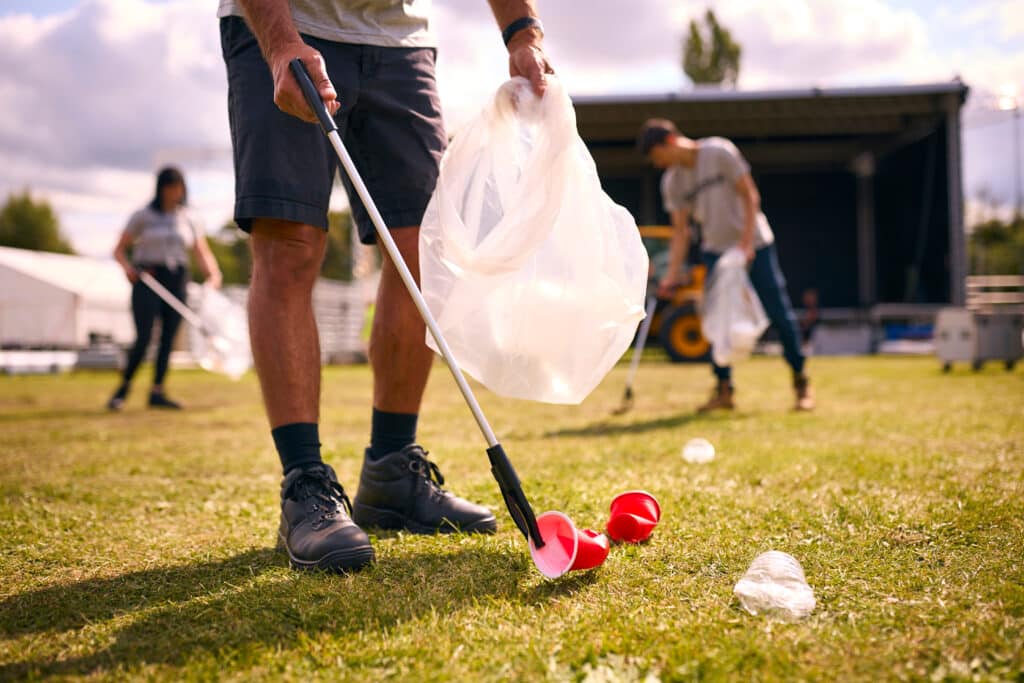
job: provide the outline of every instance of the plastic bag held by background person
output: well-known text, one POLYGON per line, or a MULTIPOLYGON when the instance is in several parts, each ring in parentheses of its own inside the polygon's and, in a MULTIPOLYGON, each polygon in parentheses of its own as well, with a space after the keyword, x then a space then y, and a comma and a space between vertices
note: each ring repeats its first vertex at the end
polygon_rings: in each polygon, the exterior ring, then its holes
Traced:
POLYGON ((768 326, 769 322, 763 307, 748 278, 746 257, 741 249, 734 247, 725 252, 718 260, 709 276, 702 307, 702 330, 705 337, 711 344, 713 360, 718 366, 728 366, 749 356, 757 341, 768 326))
MULTIPOLYGON (((574 109, 561 84, 552 77, 543 98, 537 98, 524 78, 514 78, 499 89, 493 101, 454 138, 442 160, 438 182, 422 223, 420 238, 421 283, 424 296, 461 368, 500 395, 556 403, 579 403, 593 390, 629 346, 642 315, 649 261, 632 216, 603 193, 593 161, 577 133, 574 109)), ((426 342, 436 351, 432 337, 426 342)))
POLYGON ((208 371, 221 373, 237 380, 250 369, 252 362, 248 325, 245 309, 229 299, 220 291, 208 286, 198 288, 198 316, 203 328, 191 327, 190 348, 200 367, 208 371))

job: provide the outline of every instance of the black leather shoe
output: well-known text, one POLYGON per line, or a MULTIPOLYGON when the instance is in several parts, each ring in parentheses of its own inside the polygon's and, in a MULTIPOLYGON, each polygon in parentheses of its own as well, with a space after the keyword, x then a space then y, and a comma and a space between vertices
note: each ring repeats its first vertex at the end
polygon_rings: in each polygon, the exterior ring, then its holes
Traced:
POLYGON ((303 469, 294 469, 284 479, 281 492, 282 508, 278 547, 287 551, 292 567, 299 570, 351 571, 360 569, 374 560, 374 552, 368 537, 350 518, 351 504, 331 467, 324 463, 303 469))
POLYGON ((496 519, 488 509, 465 500, 443 489, 444 479, 436 464, 427 459, 427 453, 419 446, 414 444, 375 460, 369 458, 369 451, 364 461, 358 490, 353 508, 353 518, 359 525, 391 529, 401 529, 420 534, 463 532, 492 533, 496 532, 496 519))

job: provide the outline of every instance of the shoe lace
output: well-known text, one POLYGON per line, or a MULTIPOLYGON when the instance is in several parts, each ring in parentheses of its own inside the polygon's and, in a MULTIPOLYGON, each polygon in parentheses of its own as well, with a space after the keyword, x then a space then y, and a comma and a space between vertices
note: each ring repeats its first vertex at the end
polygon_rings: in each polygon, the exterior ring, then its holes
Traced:
POLYGON ((340 484, 329 476, 327 471, 321 468, 312 468, 304 473, 295 480, 286 492, 286 497, 299 501, 314 500, 313 511, 320 512, 320 520, 333 517, 339 504, 345 507, 348 514, 352 515, 352 503, 340 484))
POLYGON ((444 478, 437 464, 428 459, 429 452, 425 451, 414 450, 409 453, 410 457, 409 468, 414 472, 420 474, 429 486, 437 493, 443 493, 444 478))

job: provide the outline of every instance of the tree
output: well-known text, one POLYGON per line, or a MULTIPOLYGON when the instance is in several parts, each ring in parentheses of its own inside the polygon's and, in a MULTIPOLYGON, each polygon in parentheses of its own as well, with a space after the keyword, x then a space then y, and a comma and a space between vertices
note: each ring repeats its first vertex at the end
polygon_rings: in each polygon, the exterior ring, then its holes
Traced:
POLYGON ((34 200, 27 189, 19 194, 10 194, 0 212, 0 246, 67 254, 73 254, 74 250, 61 232, 58 219, 50 204, 45 200, 34 200))
POLYGON ((327 248, 320 275, 325 278, 349 282, 353 279, 352 222, 349 210, 342 212, 330 212, 328 216, 329 227, 327 237, 327 248))
MULTIPOLYGON (((237 229, 236 224, 232 221, 222 226, 218 232, 208 237, 207 241, 221 271, 224 284, 233 284, 248 285, 251 273, 251 254, 246 234, 237 229)), ((201 281, 202 273, 193 253, 191 270, 194 279, 201 281)))
POLYGON ((719 23, 713 11, 709 8, 705 13, 703 31, 695 19, 690 21, 688 35, 684 42, 683 67, 684 71, 694 84, 736 85, 738 79, 742 49, 740 44, 735 42, 730 31, 719 23))
POLYGON ((1024 275, 1024 216, 1018 215, 1008 222, 992 217, 974 226, 969 239, 970 260, 975 274, 990 275, 1024 275))

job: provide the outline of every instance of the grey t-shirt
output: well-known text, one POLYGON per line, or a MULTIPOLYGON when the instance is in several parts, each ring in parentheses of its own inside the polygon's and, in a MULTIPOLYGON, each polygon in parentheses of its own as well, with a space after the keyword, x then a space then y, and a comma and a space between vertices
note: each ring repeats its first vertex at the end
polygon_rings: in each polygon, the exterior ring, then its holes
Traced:
MULTIPOLYGON (((431 0, 291 0, 291 14, 298 32, 329 41, 389 47, 436 47, 436 39, 429 26, 431 0)), ((245 17, 241 5, 237 0, 220 0, 217 17, 236 16, 245 17)))
POLYGON ((190 213, 187 208, 181 207, 169 213, 158 212, 148 205, 132 214, 124 231, 133 237, 132 248, 132 261, 138 265, 165 265, 170 268, 187 265, 189 261, 188 250, 194 246, 196 240, 203 237, 204 233, 202 226, 190 213))
MULTIPOLYGON (((711 137, 697 140, 697 155, 694 167, 673 166, 665 171, 661 180, 661 192, 665 209, 668 213, 687 208, 703 228, 703 250, 719 254, 738 244, 743 234, 745 215, 744 203, 735 188, 737 180, 749 171, 749 166, 733 143, 722 137, 711 137)), ((774 237, 764 213, 759 211, 756 220, 754 235, 754 248, 758 249, 774 242, 774 237)))

